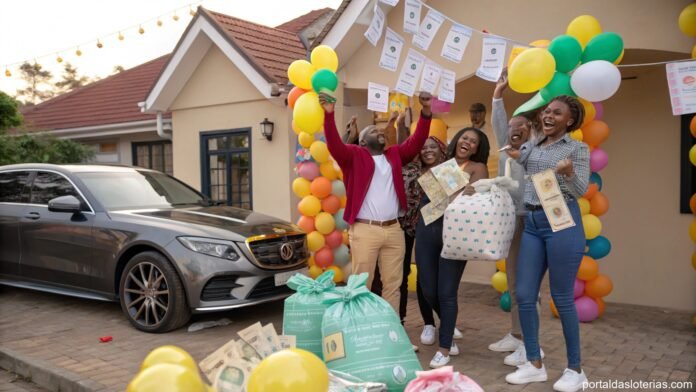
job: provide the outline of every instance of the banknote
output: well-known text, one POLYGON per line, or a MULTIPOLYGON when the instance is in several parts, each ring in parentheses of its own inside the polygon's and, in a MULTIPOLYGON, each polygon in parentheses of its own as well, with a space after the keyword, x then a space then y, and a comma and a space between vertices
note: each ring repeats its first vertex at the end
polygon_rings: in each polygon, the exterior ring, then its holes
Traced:
POLYGON ((249 377, 253 369, 253 365, 241 358, 234 358, 225 363, 215 377, 214 388, 217 392, 245 392, 248 381, 249 377))
POLYGON ((281 343, 278 336, 276 331, 272 323, 270 323, 263 326, 262 329, 263 336, 270 347, 272 352, 276 352, 282 349, 281 343))
POLYGON ((263 358, 265 358, 273 353, 272 348, 265 337, 264 338, 263 328, 260 322, 256 322, 256 323, 238 332, 238 335, 251 346, 255 349, 258 354, 263 358))
POLYGON ((281 343, 282 349, 295 348, 296 348, 296 336, 288 335, 282 335, 278 337, 281 343))
POLYGON ((199 366, 204 375, 211 383, 215 381, 216 377, 227 361, 240 357, 238 353, 239 349, 234 339, 226 343, 200 362, 199 366))

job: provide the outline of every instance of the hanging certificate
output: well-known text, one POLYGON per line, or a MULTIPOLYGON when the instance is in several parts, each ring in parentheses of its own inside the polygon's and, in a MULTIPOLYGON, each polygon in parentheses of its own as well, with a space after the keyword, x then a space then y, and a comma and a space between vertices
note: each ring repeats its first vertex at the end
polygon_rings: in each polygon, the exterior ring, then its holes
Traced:
POLYGON ((482 57, 480 66, 476 72, 476 76, 488 81, 497 82, 503 70, 506 48, 506 42, 504 39, 495 37, 483 37, 482 57))
POLYGON ((382 68, 389 70, 393 72, 397 69, 400 56, 404 43, 404 39, 388 27, 387 26, 385 38, 379 65, 382 68))
POLYGON ((421 73, 425 60, 425 56, 418 52, 410 48, 407 57, 402 66, 395 90, 408 96, 414 96, 416 89, 416 84, 421 73))
POLYGON ((375 46, 381 37, 384 27, 385 16, 383 12, 379 6, 377 2, 374 7, 374 14, 371 22, 367 31, 363 34, 371 44, 375 46))
POLYGON ((460 63, 472 34, 472 30, 466 26, 455 24, 451 27, 442 49, 441 56, 456 63, 460 63))
POLYGON ((434 37, 445 19, 443 15, 434 10, 430 9, 421 23, 417 35, 414 35, 412 42, 415 46, 423 50, 427 51, 434 37))

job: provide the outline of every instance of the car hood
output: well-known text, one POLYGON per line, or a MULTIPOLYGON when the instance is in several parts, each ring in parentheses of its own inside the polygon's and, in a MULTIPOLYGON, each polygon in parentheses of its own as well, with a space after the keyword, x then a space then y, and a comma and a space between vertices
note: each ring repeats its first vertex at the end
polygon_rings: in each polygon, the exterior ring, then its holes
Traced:
POLYGON ((129 211, 130 214, 139 216, 170 220, 184 224, 192 224, 232 232, 242 237, 246 238, 264 235, 280 235, 294 233, 303 233, 300 228, 290 223, 259 213, 239 208, 220 206, 207 207, 179 208, 136 211, 129 211))

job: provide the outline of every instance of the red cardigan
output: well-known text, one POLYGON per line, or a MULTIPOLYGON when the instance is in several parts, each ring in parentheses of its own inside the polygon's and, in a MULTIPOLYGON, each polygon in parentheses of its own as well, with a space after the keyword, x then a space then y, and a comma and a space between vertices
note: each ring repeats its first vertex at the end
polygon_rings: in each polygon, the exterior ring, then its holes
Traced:
MULTIPOLYGON (((349 224, 353 224, 361 208, 369 188, 375 168, 374 160, 366 147, 344 144, 335 125, 334 112, 325 114, 324 128, 327 144, 329 151, 342 170, 343 174, 347 197, 347 202, 344 213, 344 220, 349 224)), ((402 175, 402 163, 409 163, 417 156, 428 137, 431 119, 421 114, 415 133, 400 145, 393 145, 385 150, 384 154, 392 168, 392 175, 395 189, 399 202, 401 210, 405 210, 407 206, 405 190, 402 175)))

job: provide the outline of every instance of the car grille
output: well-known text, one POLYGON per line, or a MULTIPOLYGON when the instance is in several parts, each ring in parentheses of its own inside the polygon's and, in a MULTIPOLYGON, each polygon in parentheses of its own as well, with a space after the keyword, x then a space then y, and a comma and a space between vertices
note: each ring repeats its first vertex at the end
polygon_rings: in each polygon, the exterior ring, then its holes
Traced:
POLYGON ((256 299, 268 297, 277 295, 286 294, 292 294, 294 291, 287 286, 288 285, 275 286, 275 281, 273 276, 264 279, 259 282, 254 288, 248 296, 247 299, 256 299))
POLYGON ((251 238, 247 240, 248 247, 254 257, 252 261, 259 267, 267 269, 283 269, 295 266, 305 262, 308 257, 308 252, 306 244, 306 235, 302 234, 296 235, 289 235, 273 237, 265 237, 251 238), (281 247, 287 243, 293 248, 292 256, 288 260, 284 260, 281 256, 281 247))
POLYGON ((240 286, 242 286, 236 283, 238 276, 234 275, 235 276, 220 276, 211 278, 205 286, 201 295, 201 300, 206 301, 216 301, 234 299, 238 299, 231 294, 231 290, 240 286))

